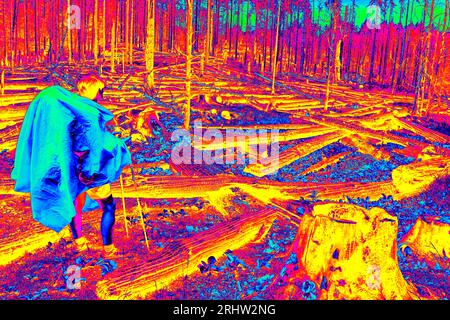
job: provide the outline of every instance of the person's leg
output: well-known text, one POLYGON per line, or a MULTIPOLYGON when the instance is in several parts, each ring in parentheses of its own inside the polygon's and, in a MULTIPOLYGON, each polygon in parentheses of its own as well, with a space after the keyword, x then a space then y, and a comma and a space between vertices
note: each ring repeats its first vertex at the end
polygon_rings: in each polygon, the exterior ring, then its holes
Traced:
POLYGON ((82 237, 82 209, 84 205, 85 201, 86 194, 82 193, 75 199, 74 204, 76 214, 73 218, 70 224, 71 229, 74 240, 75 239, 82 237))
POLYGON ((99 200, 103 210, 103 213, 101 223, 101 233, 104 246, 110 246, 113 242, 112 235, 113 237, 113 228, 115 221, 115 214, 116 204, 114 199, 111 194, 108 198, 99 200))
POLYGON ((109 256, 113 256, 117 250, 113 244, 113 228, 115 221, 115 214, 116 204, 111 192, 111 188, 109 184, 94 188, 87 191, 90 198, 97 200, 101 207, 103 212, 101 223, 101 234, 105 253, 109 256))

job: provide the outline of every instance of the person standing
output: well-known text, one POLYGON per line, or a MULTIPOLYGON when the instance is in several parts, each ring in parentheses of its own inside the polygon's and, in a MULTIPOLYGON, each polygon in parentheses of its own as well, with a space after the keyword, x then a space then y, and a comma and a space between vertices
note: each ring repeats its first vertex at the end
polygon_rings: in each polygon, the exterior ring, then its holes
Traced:
POLYGON ((54 231, 59 232, 66 226, 70 225, 77 249, 81 252, 90 246, 82 234, 82 213, 87 197, 96 201, 102 209, 101 232, 103 247, 106 254, 113 255, 117 250, 113 243, 113 228, 115 220, 115 201, 111 193, 110 183, 117 181, 124 167, 131 164, 131 154, 124 142, 107 131, 106 123, 114 119, 113 114, 97 102, 102 98, 105 84, 101 78, 93 74, 81 76, 77 86, 78 95, 58 86, 50 87, 42 91, 29 106, 20 131, 11 178, 16 181, 14 191, 30 193, 33 218, 54 231))

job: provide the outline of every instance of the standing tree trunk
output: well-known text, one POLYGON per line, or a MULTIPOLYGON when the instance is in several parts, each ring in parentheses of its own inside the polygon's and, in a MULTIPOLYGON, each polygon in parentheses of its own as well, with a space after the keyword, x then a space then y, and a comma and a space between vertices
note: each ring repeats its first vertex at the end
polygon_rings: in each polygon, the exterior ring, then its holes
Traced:
POLYGON ((190 118, 191 88, 191 70, 192 48, 193 32, 192 28, 192 24, 193 0, 187 0, 186 25, 186 59, 186 100, 184 116, 184 129, 189 130, 190 128, 190 118))
POLYGON ((199 50, 199 45, 200 21, 200 2, 202 1, 196 1, 195 4, 195 9, 194 14, 195 18, 194 23, 193 44, 193 48, 195 52, 198 52, 199 50))
POLYGON ((211 52, 214 57, 216 54, 216 47, 219 42, 220 31, 219 26, 220 28, 220 14, 221 10, 220 3, 222 3, 218 0, 215 0, 214 7, 215 13, 213 19, 213 36, 211 52))
POLYGON ((155 85, 154 78, 154 63, 155 41, 155 5, 154 0, 147 0, 147 19, 146 36, 145 53, 146 69, 147 73, 146 82, 149 88, 153 89, 155 85))
POLYGON ((263 65, 262 70, 263 70, 262 74, 263 76, 266 69, 267 59, 267 44, 266 46, 267 40, 268 21, 269 19, 269 1, 271 0, 268 0, 266 10, 265 21, 264 30, 263 49, 263 65))
POLYGON ((173 22, 174 18, 172 6, 173 6, 173 1, 169 1, 168 6, 169 23, 168 26, 168 46, 167 48, 170 53, 173 49, 173 22))
POLYGON ((3 95, 4 95, 5 83, 5 71, 6 70, 2 69, 0 77, 0 94, 3 95))
MULTIPOLYGON (((277 66, 279 66, 279 73, 281 74, 283 70, 283 60, 284 46, 285 34, 279 30, 278 33, 279 33, 278 37, 279 45, 278 43, 279 49, 279 55, 278 59, 279 63, 277 66)), ((282 26, 284 26, 286 19, 286 14, 282 13, 282 18, 280 18, 281 21, 279 29, 282 29, 282 26)), ((281 14, 281 9, 280 12, 281 14)))
POLYGON ((28 1, 24 1, 25 3, 25 21, 24 30, 25 48, 25 54, 27 61, 28 59, 29 53, 29 49, 28 32, 28 1))
POLYGON ((341 0, 335 0, 332 9, 333 20, 332 41, 331 43, 332 47, 332 72, 331 77, 332 75, 332 84, 340 80, 341 57, 340 57, 341 35, 340 29, 341 25, 340 11, 341 5, 341 0))
POLYGON ((130 28, 129 26, 130 31, 129 40, 130 42, 128 46, 129 52, 128 50, 129 62, 132 67, 133 63, 133 55, 134 35, 134 0, 131 0, 130 7, 130 28))
MULTIPOLYGON (((397 75, 397 61, 399 57, 400 45, 400 37, 396 37, 394 38, 398 39, 396 42, 396 47, 394 55, 393 65, 392 69, 391 82, 392 93, 396 92, 395 91, 398 80, 397 75)), ((400 0, 400 6, 401 4, 400 13, 400 17, 402 17, 404 12, 404 0, 400 0)), ((401 63, 400 61, 398 68, 400 68, 401 63)), ((399 24, 401 27, 401 21, 400 19, 399 24)), ((401 46, 403 47, 403 39, 402 42, 401 46)))
POLYGON ((94 64, 97 65, 98 63, 98 47, 99 43, 98 36, 98 0, 94 0, 94 14, 93 33, 94 31, 93 38, 93 46, 94 64))
POLYGON ((235 47, 235 51, 234 58, 237 62, 238 54, 239 37, 240 25, 240 12, 241 0, 238 0, 237 3, 237 19, 236 28, 235 47))
POLYGON ((72 63, 72 36, 71 38, 72 32, 71 33, 72 28, 71 23, 72 25, 71 14, 71 8, 70 10, 71 4, 71 0, 68 0, 67 3, 68 7, 67 8, 66 13, 68 16, 66 21, 67 23, 67 33, 68 53, 68 62, 71 63, 72 63))
POLYGON ((371 57, 369 75, 369 85, 373 85, 372 84, 374 73, 375 55, 376 43, 377 33, 377 29, 374 29, 373 32, 373 40, 372 44, 371 57))
MULTIPOLYGON (((39 60, 39 33, 38 16, 38 12, 39 0, 35 0, 34 17, 34 45, 35 61, 38 62, 39 60)), ((5 50, 6 48, 6 44, 7 44, 5 40, 5 50)), ((6 41, 6 37, 5 35, 5 39, 6 41)), ((6 10, 2 11, 5 12, 5 11, 6 10)))
POLYGON ((342 46, 342 41, 340 38, 337 42, 335 52, 335 60, 334 64, 335 70, 335 81, 341 81, 341 69, 342 65, 341 61, 342 56, 341 52, 342 46))
POLYGON ((430 75, 432 74, 432 69, 433 67, 431 63, 431 59, 428 58, 430 54, 431 41, 432 29, 433 31, 434 12, 435 0, 431 0, 431 5, 430 10, 429 21, 426 40, 425 55, 423 63, 422 83, 421 88, 422 92, 421 93, 421 110, 418 111, 427 115, 432 103, 433 96, 430 95, 431 79, 430 75), (427 103, 424 107, 424 102, 427 97, 427 103))
POLYGON ((159 21, 158 26, 159 24, 158 42, 159 46, 158 44, 159 51, 163 51, 164 32, 164 19, 165 11, 163 7, 160 7, 159 14, 159 21))
POLYGON ((208 63, 211 47, 212 26, 212 21, 211 4, 211 0, 207 0, 207 28, 205 40, 205 45, 204 49, 205 53, 205 62, 208 63))
POLYGON ((350 34, 349 35, 349 42, 347 52, 347 58, 345 66, 345 73, 347 77, 348 80, 349 78, 349 74, 351 70, 351 59, 352 55, 353 35, 354 31, 355 15, 356 15, 355 10, 356 4, 356 0, 352 0, 352 7, 350 16, 349 21, 350 34))
POLYGON ((297 63, 299 63, 298 68, 298 72, 303 75, 303 69, 305 54, 305 40, 306 34, 305 17, 303 17, 303 22, 301 40, 300 42, 298 40, 299 36, 300 22, 300 12, 301 8, 299 5, 297 15, 297 21, 296 40, 297 38, 295 49, 295 57, 294 62, 297 68, 297 63), (298 49, 299 43, 300 43, 300 59, 298 59, 298 54, 299 50, 298 49))
MULTIPOLYGON (((446 34, 448 31, 447 27, 447 23, 449 11, 449 0, 445 0, 445 5, 443 22, 442 31, 437 38, 437 42, 441 38, 438 44, 439 48, 436 46, 436 52, 435 57, 433 60, 432 68, 433 68, 432 74, 434 74, 433 80, 430 87, 430 94, 432 98, 436 92, 438 82, 441 82, 444 78, 441 73, 446 69, 443 66, 442 60, 444 56, 446 50, 445 41, 446 34)), ((437 94, 437 107, 440 108, 441 106, 442 94, 437 94)))
MULTIPOLYGON (((233 1, 235 0, 230 0, 229 2, 231 3, 231 7, 229 11, 228 10, 226 11, 229 12, 228 17, 229 21, 229 25, 228 29, 229 33, 228 50, 229 55, 231 53, 232 43, 232 31, 233 13, 233 1)), ((227 2, 227 9, 228 9, 228 0, 227 2)))
MULTIPOLYGON (((424 46, 423 54, 420 55, 420 69, 415 92, 414 107, 416 114, 421 115, 425 111, 424 108, 425 93, 429 90, 427 90, 429 77, 428 72, 428 59, 430 46, 432 25, 433 21, 434 9, 435 0, 431 0, 428 29, 429 30, 425 31, 425 21, 427 14, 428 4, 427 0, 425 0, 423 29, 426 34, 424 41, 424 46)), ((430 101, 432 97, 428 96, 428 100, 430 101)))
MULTIPOLYGON (((318 67, 321 61, 321 56, 322 40, 322 36, 320 36, 318 37, 317 38, 318 43, 317 47, 317 51, 315 52, 314 69, 313 73, 316 74, 317 70, 318 67)), ((321 12, 321 8, 319 5, 318 12, 318 17, 320 17, 321 12)))
POLYGON ((246 8, 246 12, 245 35, 245 48, 244 67, 248 68, 247 69, 247 72, 250 73, 250 62, 249 64, 250 59, 249 58, 250 52, 249 44, 250 46, 249 28, 249 24, 250 18, 249 13, 250 15, 249 4, 250 3, 247 3, 246 8))
POLYGON ((106 0, 103 0, 102 18, 102 42, 101 46, 103 52, 104 51, 106 50, 106 32, 107 28, 106 23, 106 0))
POLYGON ((404 35, 403 34, 402 44, 400 52, 399 65, 397 79, 396 83, 396 87, 400 86, 403 82, 403 78, 404 74, 403 72, 403 68, 405 64, 405 53, 406 39, 408 31, 408 20, 409 16, 410 0, 408 0, 407 8, 406 13, 406 20, 404 28, 405 28, 404 35))
MULTIPOLYGON (((258 2, 256 2, 255 5, 255 27, 254 32, 252 38, 252 32, 249 25, 248 33, 250 42, 251 42, 250 51, 250 62, 248 72, 252 72, 252 67, 256 65, 255 60, 258 42, 255 36, 259 32, 258 27, 258 2)), ((248 19, 249 22, 252 19, 248 19)))
POLYGON ((126 0, 125 5, 126 6, 125 11, 125 53, 124 51, 125 59, 126 63, 128 63, 129 46, 130 28, 130 0, 126 0))
POLYGON ((10 62, 11 70, 12 74, 14 74, 14 53, 15 49, 14 42, 15 44, 14 37, 14 23, 15 17, 14 13, 15 9, 15 0, 14 2, 14 6, 11 6, 10 4, 10 26, 9 31, 10 36, 9 38, 10 46, 9 44, 11 58, 10 62))
POLYGON ((282 1, 278 0, 278 8, 277 19, 276 30, 275 45, 273 59, 274 60, 272 66, 272 84, 271 93, 275 95, 275 83, 276 71, 277 61, 278 43, 280 24, 281 6, 281 2, 282 1))
POLYGON ((116 46, 116 25, 114 20, 113 22, 111 32, 111 44, 110 42, 111 48, 111 73, 115 73, 115 62, 116 56, 115 58, 116 46))
POLYGON ((331 20, 332 27, 329 31, 329 43, 326 49, 328 53, 327 56, 327 66, 326 73, 327 77, 325 97, 325 101, 324 106, 325 110, 328 110, 330 91, 331 82, 334 82, 335 78, 334 79, 335 72, 336 48, 336 44, 337 14, 338 14, 336 9, 337 5, 336 2, 332 4, 330 22, 331 20))
MULTIPOLYGON (((386 76, 387 74, 387 70, 389 55, 391 48, 391 41, 389 36, 388 38, 386 32, 384 32, 384 36, 386 39, 386 43, 383 62, 383 66, 382 75, 383 83, 385 83, 386 76)), ((389 27, 389 31, 388 29, 389 34, 394 34, 394 29, 392 25, 393 19, 392 21, 393 11, 394 7, 393 0, 390 0, 390 11, 388 23, 389 27)))
MULTIPOLYGON (((5 42, 4 45, 4 52, 5 66, 8 67, 9 65, 8 57, 9 49, 8 51, 9 47, 10 39, 7 38, 7 34, 8 34, 6 31, 7 30, 6 21, 6 4, 5 6, 6 1, 3 1, 3 29, 5 32, 4 37, 5 42)), ((35 8, 35 14, 37 14, 37 8, 35 8)))

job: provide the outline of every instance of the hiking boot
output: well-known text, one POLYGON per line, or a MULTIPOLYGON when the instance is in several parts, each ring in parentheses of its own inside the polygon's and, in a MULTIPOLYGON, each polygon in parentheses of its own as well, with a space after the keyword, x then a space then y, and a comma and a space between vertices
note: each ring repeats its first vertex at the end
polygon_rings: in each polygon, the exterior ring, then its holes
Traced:
POLYGON ((88 248, 89 250, 88 243, 87 239, 83 236, 74 240, 75 246, 76 251, 81 252, 85 252, 88 248))
POLYGON ((117 246, 116 248, 114 244, 110 244, 112 245, 105 245, 103 248, 103 252, 105 256, 106 257, 110 258, 115 257, 118 251, 117 246))

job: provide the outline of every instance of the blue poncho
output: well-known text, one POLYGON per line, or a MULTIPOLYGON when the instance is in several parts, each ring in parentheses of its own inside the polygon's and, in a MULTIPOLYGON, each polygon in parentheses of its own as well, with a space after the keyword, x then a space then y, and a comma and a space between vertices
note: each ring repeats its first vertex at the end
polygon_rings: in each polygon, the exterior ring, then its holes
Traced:
POLYGON ((31 102, 24 119, 17 144, 14 167, 10 177, 16 181, 14 190, 20 192, 29 192, 31 196, 31 203, 33 218, 48 227, 58 232, 70 223, 75 214, 75 210, 73 202, 78 195, 88 189, 116 181, 119 177, 123 167, 131 163, 131 155, 124 142, 114 136, 106 130, 106 123, 113 119, 113 114, 109 111, 95 102, 72 93, 59 86, 54 86, 44 90, 31 102), (81 170, 86 177, 95 177, 95 182, 88 187, 79 181, 78 174, 81 170), (75 152, 87 152, 87 154, 80 162, 75 152))

